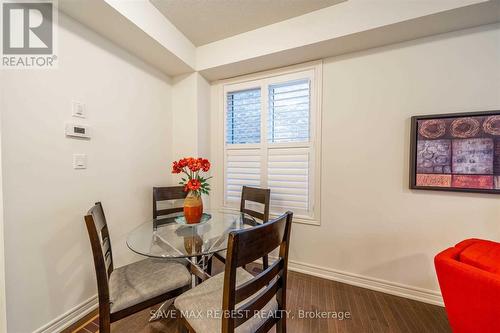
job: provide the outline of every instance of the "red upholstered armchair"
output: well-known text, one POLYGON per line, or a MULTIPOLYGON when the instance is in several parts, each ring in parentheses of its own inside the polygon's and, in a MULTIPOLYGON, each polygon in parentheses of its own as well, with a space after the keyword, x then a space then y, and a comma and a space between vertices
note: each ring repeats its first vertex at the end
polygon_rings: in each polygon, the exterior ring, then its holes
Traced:
POLYGON ((475 333, 500 332, 500 243, 476 239, 467 239, 435 256, 435 266, 449 321, 454 333, 475 333))

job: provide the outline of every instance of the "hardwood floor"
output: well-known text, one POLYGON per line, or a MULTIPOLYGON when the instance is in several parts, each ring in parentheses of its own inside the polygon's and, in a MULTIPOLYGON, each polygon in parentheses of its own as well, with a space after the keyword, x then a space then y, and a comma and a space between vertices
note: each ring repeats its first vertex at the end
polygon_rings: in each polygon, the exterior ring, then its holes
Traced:
POLYGON ((98 310, 96 309, 91 313, 83 318, 78 322, 70 327, 62 331, 61 333, 95 333, 99 331, 98 314, 98 310))
MULTIPOLYGON (((406 332, 422 333, 427 332, 451 332, 444 308, 345 284, 298 273, 290 272, 287 304, 292 316, 287 322, 289 333, 357 332, 406 332), (350 318, 338 319, 299 318, 301 310, 306 311, 323 311, 350 314, 350 318)), ((173 333, 178 331, 177 322, 173 319, 163 319, 149 324, 150 310, 145 310, 112 324, 112 333, 173 333)), ((81 329, 73 332, 84 333, 95 332, 83 327, 81 329)), ((334 313, 330 313, 331 318, 334 313)))

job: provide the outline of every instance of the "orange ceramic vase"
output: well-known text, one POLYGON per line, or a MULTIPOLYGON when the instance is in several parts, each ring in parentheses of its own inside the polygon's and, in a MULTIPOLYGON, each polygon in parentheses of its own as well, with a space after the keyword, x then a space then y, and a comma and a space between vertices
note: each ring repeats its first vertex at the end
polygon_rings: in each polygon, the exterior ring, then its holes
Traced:
POLYGON ((184 199, 184 208, 183 208, 185 219, 188 224, 195 224, 200 222, 203 212, 203 203, 201 197, 196 195, 192 192, 189 192, 188 196, 184 199))

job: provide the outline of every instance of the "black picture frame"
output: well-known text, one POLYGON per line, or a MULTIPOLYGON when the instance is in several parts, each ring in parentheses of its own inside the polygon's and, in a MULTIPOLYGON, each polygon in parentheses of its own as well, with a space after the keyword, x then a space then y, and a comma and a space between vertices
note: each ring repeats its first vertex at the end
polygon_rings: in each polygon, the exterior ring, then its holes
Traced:
POLYGON ((490 189, 470 188, 452 187, 430 186, 425 186, 417 185, 417 148, 419 132, 418 131, 418 122, 424 120, 442 119, 444 118, 448 119, 468 117, 480 117, 500 115, 500 110, 489 110, 487 111, 479 111, 459 113, 438 114, 430 115, 420 115, 411 117, 411 126, 410 153, 409 188, 413 190, 443 191, 452 192, 480 193, 491 194, 500 194, 500 189, 490 189))

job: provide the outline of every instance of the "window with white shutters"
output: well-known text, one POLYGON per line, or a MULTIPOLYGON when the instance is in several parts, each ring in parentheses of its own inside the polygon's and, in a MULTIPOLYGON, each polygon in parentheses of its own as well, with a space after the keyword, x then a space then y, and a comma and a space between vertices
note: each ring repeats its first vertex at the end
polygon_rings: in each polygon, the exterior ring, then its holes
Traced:
POLYGON ((297 218, 313 220, 319 219, 317 210, 319 198, 319 180, 317 176, 319 135, 318 125, 319 113, 317 100, 318 96, 316 78, 317 68, 304 71, 264 77, 260 80, 224 85, 225 124, 224 167, 224 206, 230 208, 238 208, 241 196, 241 189, 244 185, 271 189, 271 214, 276 215, 291 209, 297 218))

